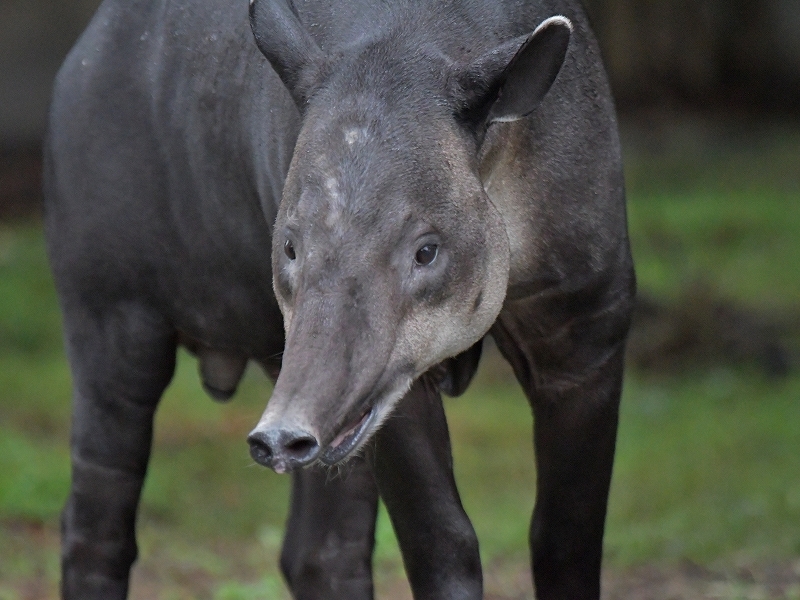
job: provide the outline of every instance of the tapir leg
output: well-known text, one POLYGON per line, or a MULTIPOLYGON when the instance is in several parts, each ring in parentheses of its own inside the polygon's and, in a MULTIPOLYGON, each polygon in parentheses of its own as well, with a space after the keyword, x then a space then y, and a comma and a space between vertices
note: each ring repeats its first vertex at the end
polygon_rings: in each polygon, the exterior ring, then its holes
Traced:
POLYGON ((395 529, 415 600, 480 600, 482 596, 482 577, 477 537, 460 501, 452 470, 452 459, 448 429, 438 388, 425 375, 415 383, 378 434, 375 441, 375 470, 379 488, 395 529))
POLYGON ((175 360, 175 335, 160 315, 140 305, 127 302, 88 312, 65 305, 65 325, 68 352, 73 373, 74 397, 71 447, 72 479, 70 494, 62 515, 62 596, 71 600, 117 600, 126 598, 130 568, 137 555, 135 528, 137 507, 150 453, 153 417, 158 400, 173 375, 175 360))
POLYGON ((548 306, 541 302, 527 301, 508 303, 492 332, 501 351, 511 363, 532 404, 534 415, 534 434, 537 469, 537 498, 530 528, 531 559, 536 596, 540 600, 597 600, 600 595, 600 574, 605 517, 614 455, 622 377, 624 339, 628 325, 630 293, 624 289, 606 300, 595 298, 561 298, 548 306), (578 305, 582 311, 571 312, 578 305))
POLYGON ((371 600, 373 596, 372 571, 372 557, 378 501, 378 490, 370 467, 361 457, 353 459, 339 470, 313 467, 294 473, 291 508, 281 558, 281 568, 294 597, 299 600, 371 600))

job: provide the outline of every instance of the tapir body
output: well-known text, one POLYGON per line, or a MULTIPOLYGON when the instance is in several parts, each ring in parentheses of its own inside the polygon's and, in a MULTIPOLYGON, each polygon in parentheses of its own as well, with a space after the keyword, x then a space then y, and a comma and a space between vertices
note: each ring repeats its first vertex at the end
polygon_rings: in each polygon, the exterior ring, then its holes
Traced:
POLYGON ((372 598, 371 560, 378 495, 387 503, 416 599, 482 598, 477 540, 456 491, 440 392, 463 392, 478 364, 482 339, 489 333, 511 364, 534 409, 538 496, 530 529, 534 582, 539 599, 598 598, 603 529, 615 442, 623 353, 635 283, 626 230, 622 168, 613 105, 596 44, 581 6, 573 0, 502 2, 256 0, 248 7, 221 0, 105 0, 57 76, 46 150, 45 215, 49 253, 62 306, 67 349, 74 379, 71 492, 63 514, 62 593, 65 598, 125 598, 135 550, 136 510, 150 452, 153 412, 173 373, 176 347, 182 343, 198 356, 204 385, 215 398, 230 398, 248 361, 259 362, 277 383, 265 413, 249 437, 253 459, 280 472, 293 471, 294 495, 280 564, 295 598, 362 600, 372 598), (342 463, 346 476, 329 480, 325 466, 342 463))

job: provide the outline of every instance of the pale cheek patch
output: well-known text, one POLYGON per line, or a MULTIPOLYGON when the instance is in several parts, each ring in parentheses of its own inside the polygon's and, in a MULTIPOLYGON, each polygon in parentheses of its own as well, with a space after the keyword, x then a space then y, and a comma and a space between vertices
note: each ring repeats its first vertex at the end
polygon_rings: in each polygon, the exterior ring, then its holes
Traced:
POLYGON ((460 297, 454 297, 437 307, 421 307, 409 314, 401 325, 396 348, 397 360, 411 358, 417 369, 416 377, 432 366, 467 349, 486 334, 496 319, 502 307, 506 292, 508 269, 508 254, 501 248, 493 253, 488 268, 472 290, 460 297), (476 306, 475 297, 480 292, 480 304, 476 306))
POLYGON ((535 263, 539 254, 537 247, 537 241, 540 237, 538 233, 534 228, 530 218, 530 209, 522 204, 519 199, 529 197, 524 190, 519 189, 513 174, 509 173, 501 166, 490 173, 485 182, 484 187, 488 197, 501 216, 509 244, 510 260, 509 271, 511 280, 516 281, 524 278, 528 265, 535 263))
POLYGON ((472 345, 482 335, 456 307, 445 305, 434 308, 427 308, 409 316, 402 325, 396 348, 397 357, 412 357, 418 371, 414 376, 418 376, 432 366, 458 353, 472 345))

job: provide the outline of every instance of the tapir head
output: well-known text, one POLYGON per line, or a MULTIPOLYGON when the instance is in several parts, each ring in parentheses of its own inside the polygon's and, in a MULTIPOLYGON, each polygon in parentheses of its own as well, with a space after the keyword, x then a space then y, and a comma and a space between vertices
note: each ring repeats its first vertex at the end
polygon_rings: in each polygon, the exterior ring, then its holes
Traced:
POLYGON ((561 16, 546 20, 536 31, 504 43, 468 60, 449 57, 435 44, 435 35, 411 41, 392 34, 337 51, 333 58, 324 54, 304 28, 292 8, 281 1, 257 0, 251 5, 251 21, 258 44, 298 104, 303 119, 273 233, 273 287, 285 320, 286 344, 281 371, 268 407, 249 438, 252 456, 280 473, 320 460, 331 465, 345 458, 371 437, 415 379, 435 365, 470 348, 486 334, 502 308, 509 274, 509 243, 503 218, 485 193, 478 171, 478 155, 484 132, 491 122, 517 120, 533 111, 556 78, 567 50, 572 25, 561 16))

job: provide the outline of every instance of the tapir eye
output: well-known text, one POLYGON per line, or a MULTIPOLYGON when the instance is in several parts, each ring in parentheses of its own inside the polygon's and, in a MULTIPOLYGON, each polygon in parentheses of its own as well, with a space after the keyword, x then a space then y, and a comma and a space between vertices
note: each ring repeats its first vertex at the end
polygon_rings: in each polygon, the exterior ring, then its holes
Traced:
POLYGON ((436 258, 438 254, 438 245, 434 244, 426 244, 418 249, 415 255, 415 261, 417 265, 422 266, 430 265, 436 258))
POLYGON ((296 254, 293 243, 287 239, 284 244, 284 251, 287 257, 291 260, 296 260, 296 254))

